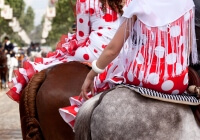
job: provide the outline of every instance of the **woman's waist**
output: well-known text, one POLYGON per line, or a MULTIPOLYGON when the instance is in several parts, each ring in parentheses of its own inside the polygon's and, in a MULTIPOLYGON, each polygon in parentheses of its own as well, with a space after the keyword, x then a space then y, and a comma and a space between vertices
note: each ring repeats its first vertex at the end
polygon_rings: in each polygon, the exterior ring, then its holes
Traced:
POLYGON ((153 63, 151 64, 146 63, 142 64, 136 64, 132 65, 132 68, 136 75, 139 75, 139 73, 145 73, 143 74, 147 76, 151 73, 155 73, 153 74, 159 75, 159 77, 175 77, 179 76, 184 73, 188 72, 188 66, 186 65, 184 66, 183 64, 179 63, 175 63, 172 65, 168 65, 165 63, 153 63))

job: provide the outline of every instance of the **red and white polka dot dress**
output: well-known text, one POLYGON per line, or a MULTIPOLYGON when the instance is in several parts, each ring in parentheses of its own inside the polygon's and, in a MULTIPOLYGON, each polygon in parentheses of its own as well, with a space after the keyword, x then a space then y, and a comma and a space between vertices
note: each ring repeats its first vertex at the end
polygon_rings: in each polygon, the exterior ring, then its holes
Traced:
MULTIPOLYGON (((186 90, 188 83, 188 71, 189 57, 192 41, 190 32, 195 36, 194 32, 191 27, 194 26, 194 14, 192 9, 176 20, 166 25, 158 27, 151 27, 146 25, 138 19, 135 24, 133 28, 133 33, 128 39, 122 49, 119 55, 112 63, 108 65, 104 72, 100 74, 95 78, 94 83, 96 93, 98 93, 111 88, 118 84, 129 84, 143 87, 157 91, 167 94, 182 94, 186 90)), ((75 121, 74 121, 77 113, 84 100, 77 97, 71 97, 70 100, 72 106, 66 107, 59 109, 61 115, 64 120, 73 128, 75 121)), ((130 25, 129 22, 131 20, 127 20, 127 25, 130 25)), ((91 97, 91 93, 88 93, 89 97, 91 97)))
POLYGON ((97 0, 77 0, 76 8, 77 20, 77 32, 74 34, 63 35, 59 43, 58 43, 56 51, 48 53, 47 58, 36 58, 34 62, 26 61, 23 68, 19 68, 16 72, 16 76, 13 80, 14 87, 10 89, 7 93, 14 101, 19 101, 19 96, 22 90, 26 85, 32 76, 36 73, 51 66, 66 62, 72 61, 91 62, 97 59, 101 53, 113 37, 120 24, 120 15, 112 10, 108 8, 105 14, 101 9, 101 3, 97 0))
POLYGON ((100 92, 104 90, 112 88, 114 85, 122 83, 145 87, 157 91, 167 94, 182 94, 186 89, 188 85, 188 67, 191 43, 191 37, 189 33, 191 31, 190 27, 193 20, 193 11, 191 10, 175 21, 164 26, 158 27, 150 27, 141 22, 142 21, 137 20, 134 27, 135 33, 128 41, 130 41, 131 45, 127 43, 124 47, 123 53, 108 66, 105 71, 97 76, 95 80, 95 84, 96 92, 100 92))

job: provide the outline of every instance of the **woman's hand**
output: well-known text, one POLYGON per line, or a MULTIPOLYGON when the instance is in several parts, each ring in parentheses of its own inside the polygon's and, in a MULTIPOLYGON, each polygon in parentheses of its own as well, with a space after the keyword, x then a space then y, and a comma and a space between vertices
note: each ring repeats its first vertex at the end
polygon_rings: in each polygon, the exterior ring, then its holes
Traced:
POLYGON ((92 94, 94 94, 94 87, 93 83, 94 81, 94 77, 98 74, 96 73, 92 70, 87 74, 87 76, 82 86, 80 96, 81 97, 86 100, 90 98, 88 97, 87 93, 91 91, 92 94))

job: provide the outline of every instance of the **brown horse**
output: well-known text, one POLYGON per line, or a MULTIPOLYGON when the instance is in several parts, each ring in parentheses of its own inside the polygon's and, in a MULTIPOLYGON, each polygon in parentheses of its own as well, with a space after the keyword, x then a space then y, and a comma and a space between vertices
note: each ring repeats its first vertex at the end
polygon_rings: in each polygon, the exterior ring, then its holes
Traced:
POLYGON ((78 62, 68 62, 70 63, 60 64, 46 70, 40 72, 33 76, 29 83, 24 90, 20 99, 20 112, 21 124, 23 139, 30 140, 43 140, 41 139, 50 140, 74 140, 74 134, 72 130, 68 124, 64 122, 59 113, 58 109, 62 107, 68 106, 70 105, 69 101, 69 97, 79 95, 81 88, 83 82, 86 76, 90 69, 88 66, 78 62))
POLYGON ((7 74, 8 69, 7 64, 7 59, 6 54, 2 51, 0 51, 0 85, 1 89, 4 88, 6 88, 6 84, 7 74))

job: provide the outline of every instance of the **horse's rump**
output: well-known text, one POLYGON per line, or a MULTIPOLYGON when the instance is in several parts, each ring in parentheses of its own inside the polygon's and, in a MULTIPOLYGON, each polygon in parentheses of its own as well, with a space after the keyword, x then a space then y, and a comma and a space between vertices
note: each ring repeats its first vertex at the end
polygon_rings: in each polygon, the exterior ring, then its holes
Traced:
POLYGON ((48 69, 48 72, 42 71, 35 75, 31 80, 24 91, 25 93, 21 96, 20 105, 20 112, 21 122, 23 133, 24 140, 28 132, 26 126, 28 125, 27 121, 27 117, 29 117, 32 112, 32 125, 31 132, 35 131, 33 135, 38 135, 39 132, 41 132, 40 139, 50 140, 55 139, 63 140, 70 139, 68 140, 74 139, 74 134, 71 128, 68 124, 64 122, 60 115, 58 111, 59 108, 67 106, 70 106, 69 97, 79 95, 81 88, 83 82, 86 76, 90 69, 89 67, 85 65, 78 62, 68 62, 70 63, 60 64, 48 69), (28 104, 25 103, 26 98, 30 98, 28 104), (26 118, 25 121, 21 119, 26 118), (29 112, 28 114, 23 112, 29 112), (33 128, 36 126, 38 128, 33 128), (30 91, 36 91, 35 92, 30 91))

